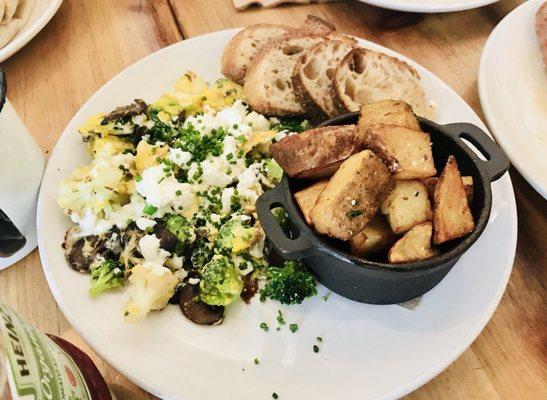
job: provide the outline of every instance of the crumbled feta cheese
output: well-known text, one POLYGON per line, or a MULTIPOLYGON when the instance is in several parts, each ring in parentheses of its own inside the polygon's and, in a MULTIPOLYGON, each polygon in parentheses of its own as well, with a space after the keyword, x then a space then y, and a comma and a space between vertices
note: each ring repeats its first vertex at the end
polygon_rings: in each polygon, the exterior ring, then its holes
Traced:
POLYGON ((139 249, 145 261, 141 264, 144 267, 151 268, 154 273, 160 276, 169 271, 168 269, 163 266, 166 260, 170 255, 170 253, 160 247, 160 240, 154 235, 144 235, 139 241, 139 249))
POLYGON ((148 218, 143 217, 135 218, 135 222, 137 226, 140 230, 145 231, 150 228, 154 227, 156 225, 156 221, 153 220, 148 218))
POLYGON ((182 150, 178 148, 171 148, 169 149, 168 160, 170 161, 177 165, 177 166, 182 167, 190 161, 192 157, 192 154, 188 152, 182 150))

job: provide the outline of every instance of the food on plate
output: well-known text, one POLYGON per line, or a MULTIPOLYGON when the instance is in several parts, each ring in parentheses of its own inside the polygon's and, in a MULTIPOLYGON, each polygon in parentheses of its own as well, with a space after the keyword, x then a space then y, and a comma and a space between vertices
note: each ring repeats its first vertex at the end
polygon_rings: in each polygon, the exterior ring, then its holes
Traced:
POLYGON ((450 155, 435 187, 434 196, 433 223, 433 243, 439 244, 459 238, 474 230, 475 225, 471 211, 468 202, 465 189, 456 159, 450 155))
MULTIPOLYGON (((243 290, 247 282, 267 281, 275 275, 276 285, 292 285, 295 280, 305 282, 306 290, 298 292, 298 303, 315 291, 314 280, 303 266, 290 264, 287 271, 278 276, 270 263, 265 252, 265 236, 256 216, 255 201, 265 190, 274 186, 281 180, 283 170, 268 153, 270 145, 309 126, 306 120, 269 118, 249 109, 241 100, 242 87, 223 78, 209 85, 193 72, 187 72, 175 83, 173 91, 165 94, 149 105, 141 99, 108 113, 91 116, 79 130, 91 158, 89 164, 78 167, 59 184, 58 204, 75 225, 68 230, 63 245, 68 263, 73 269, 90 275, 90 296, 98 296, 109 290, 120 288, 125 290, 127 299, 123 307, 123 318, 129 322, 141 321, 149 312, 165 308, 168 303, 179 304, 184 315, 194 322, 202 324, 218 324, 223 320, 225 307, 251 292, 243 290)), ((277 289, 268 291, 263 296, 283 301, 291 296, 281 296, 277 289)), ((277 212, 279 219, 286 219, 282 212, 277 212)))
POLYGON ((1 17, 0 22, 0 49, 10 43, 15 36, 24 28, 35 6, 36 0, 4 0, 0 2, 0 13, 1 17))
POLYGON ((331 176, 337 170, 341 163, 349 157, 362 149, 362 145, 356 133, 355 125, 335 126, 319 128, 308 130, 298 135, 290 135, 271 145, 270 150, 271 154, 275 160, 289 176, 300 178, 319 178, 331 176))
POLYGON ((367 129, 365 134, 367 137, 366 141, 377 145, 384 149, 396 159, 397 168, 394 174, 395 179, 424 179, 435 175, 436 173, 431 147, 430 135, 426 132, 391 125, 377 124, 367 129))
POLYGON ((359 109, 360 105, 388 99, 404 100, 412 106, 405 110, 394 108, 394 121, 385 120, 384 124, 401 124, 396 118, 406 120, 410 129, 419 129, 418 125, 412 125, 412 109, 420 116, 433 117, 433 110, 427 103, 424 91, 420 84, 420 76, 414 69, 402 61, 382 53, 358 47, 357 40, 336 32, 333 25, 315 16, 309 16, 303 26, 299 28, 268 24, 251 25, 240 32, 230 41, 224 50, 222 58, 222 71, 225 76, 240 84, 244 84, 244 98, 252 109, 265 115, 282 116, 302 116, 317 121, 359 109))
POLYGON ((433 228, 431 222, 425 222, 425 223, 415 226, 401 237, 390 249, 388 255, 389 262, 397 264, 413 262, 428 259, 438 254, 438 250, 431 248, 431 242, 432 232, 433 228))
POLYGON ((353 236, 362 231, 370 220, 375 216, 383 200, 392 187, 393 183, 390 173, 382 161, 372 152, 367 149, 351 156, 342 163, 319 196, 310 214, 313 225, 317 232, 342 240, 349 240, 353 236))
POLYGON ((354 236, 349 240, 350 250, 351 254, 360 257, 378 253, 387 249, 392 244, 396 237, 382 215, 377 214, 365 227, 361 232, 354 236))
POLYGON ((221 66, 222 74, 233 81, 242 85, 244 85, 247 68, 252 60, 261 49, 264 46, 269 42, 280 38, 286 35, 300 32, 318 35, 327 35, 335 30, 332 25, 318 17, 309 15, 301 28, 295 28, 283 25, 271 24, 254 24, 244 29, 231 39, 223 52, 221 60, 221 66))
POLYGON ((543 63, 547 66, 547 2, 544 2, 538 10, 536 14, 536 31, 540 48, 542 55, 543 59, 543 63))
POLYGON ((357 48, 347 54, 336 69, 333 78, 333 101, 340 114, 359 110, 360 105, 387 99, 402 100, 409 104, 418 115, 428 117, 432 114, 431 107, 427 104, 424 90, 421 86, 419 74, 414 69, 404 62, 388 55, 367 49, 357 48))
POLYGON ((402 101, 389 99, 360 106, 359 124, 335 126, 311 129, 295 135, 287 136, 269 147, 272 155, 290 178, 300 179, 304 186, 293 194, 307 224, 319 234, 332 238, 329 243, 338 243, 334 239, 348 243, 339 245, 355 256, 399 264, 428 259, 440 253, 434 246, 461 237, 474 230, 474 222, 468 205, 473 201, 473 178, 469 176, 461 177, 454 157, 450 156, 441 176, 437 178, 429 132, 423 132, 410 106, 402 101), (334 174, 309 174, 309 171, 329 171, 333 165, 334 174), (344 141, 335 142, 338 135, 343 135, 344 141), (310 177, 324 179, 310 183, 310 177))
POLYGON ((310 217, 311 210, 312 210, 320 194, 326 186, 329 180, 324 180, 315 183, 312 185, 295 193, 294 196, 296 201, 299 206, 306 221, 310 225, 312 225, 312 221, 310 217))
POLYGON ((306 114, 316 119, 323 119, 335 116, 339 114, 334 105, 331 95, 333 89, 332 80, 335 69, 347 53, 351 51, 356 44, 348 41, 336 40, 334 39, 321 42, 312 47, 300 57, 297 63, 292 77, 293 89, 297 99, 304 109, 306 114))
POLYGON ((325 40, 323 36, 314 35, 305 33, 295 33, 269 43, 264 46, 253 59, 247 69, 244 86, 244 96, 251 108, 262 114, 269 115, 294 116, 305 114, 305 110, 298 101, 293 90, 292 77, 297 61, 308 49, 325 40))
POLYGON ((402 101, 388 99, 376 102, 364 104, 360 106, 360 116, 358 121, 358 125, 364 128, 367 128, 378 124, 393 125, 419 131, 421 129, 417 118, 410 105, 402 101))
MULTIPOLYGON (((469 205, 471 205, 473 201, 473 178, 470 176, 462 176, 462 180, 464 187, 467 199, 469 205)), ((429 177, 422 181, 426 187, 431 204, 433 203, 434 195, 435 188, 439 178, 437 177, 429 177)))
POLYGON ((273 267, 268 270, 268 280, 264 289, 260 289, 260 297, 262 301, 268 298, 277 300, 284 304, 300 304, 305 298, 313 296, 318 293, 314 283, 313 278, 305 269, 301 264, 295 261, 287 261, 283 267, 273 267))
POLYGON ((385 215, 388 222, 393 233, 400 234, 405 232, 411 229, 415 226, 432 220, 432 211, 426 187, 423 183, 417 180, 400 180, 396 181, 394 189, 388 194, 381 206, 381 213, 385 215))

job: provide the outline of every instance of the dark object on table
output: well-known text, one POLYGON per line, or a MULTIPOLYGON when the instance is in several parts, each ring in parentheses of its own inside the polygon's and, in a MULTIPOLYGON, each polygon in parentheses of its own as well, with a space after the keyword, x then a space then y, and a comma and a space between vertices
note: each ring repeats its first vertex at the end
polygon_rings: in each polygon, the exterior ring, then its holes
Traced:
MULTIPOLYGON (((288 260, 300 259, 306 264, 320 282, 333 291, 347 298, 361 302, 376 304, 392 304, 401 303, 418 297, 429 291, 441 281, 461 257, 478 238, 486 227, 492 206, 492 196, 490 182, 497 180, 508 170, 510 163, 504 153, 480 128, 468 123, 456 123, 442 126, 420 117, 421 130, 430 132, 436 167, 441 170, 449 155, 454 155, 458 160, 462 174, 473 176, 474 183, 473 203, 471 209, 476 225, 475 230, 460 240, 440 246, 441 254, 426 260, 399 265, 365 259, 350 255, 345 243, 320 236, 307 225, 294 198, 294 193, 305 187, 309 182, 285 177, 277 187, 263 194, 257 201, 258 216, 270 243, 281 256, 288 260), (293 231, 292 239, 284 234, 270 211, 273 207, 283 207, 288 213, 293 231), (481 160, 461 139, 469 141, 484 155, 487 161, 481 160)), ((360 113, 352 113, 326 121, 321 125, 338 125, 356 123, 360 113)))

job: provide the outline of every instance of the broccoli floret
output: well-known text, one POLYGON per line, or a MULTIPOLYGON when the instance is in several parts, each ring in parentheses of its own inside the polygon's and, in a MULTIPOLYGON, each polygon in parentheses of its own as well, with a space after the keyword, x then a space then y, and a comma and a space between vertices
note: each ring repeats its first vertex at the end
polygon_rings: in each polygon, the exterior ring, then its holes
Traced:
POLYGON ((221 249, 230 251, 233 253, 239 253, 249 248, 253 243, 257 235, 257 228, 245 225, 239 216, 228 221, 222 225, 215 240, 215 246, 221 249))
POLYGON ((184 217, 180 215, 176 215, 172 214, 166 218, 166 227, 179 241, 178 246, 184 248, 186 244, 191 243, 195 240, 195 235, 193 229, 189 225, 187 221, 184 217))
POLYGON ((226 256, 219 255, 215 255, 212 260, 206 263, 202 269, 202 275, 200 283, 200 299, 209 305, 218 306, 225 306, 231 303, 239 297, 243 288, 243 282, 241 276, 236 271, 234 266, 226 256))
POLYGON ((267 275, 268 281, 264 289, 260 290, 260 300, 263 301, 267 298, 279 301, 284 304, 300 304, 306 298, 317 294, 314 279, 302 264, 296 261, 287 261, 281 268, 277 267, 269 267, 267 275))
POLYGON ((276 185, 281 181, 283 174, 283 170, 279 165, 274 159, 267 159, 264 164, 264 166, 268 180, 274 185, 276 185))
POLYGON ((93 264, 90 269, 92 283, 88 293, 94 297, 109 289, 117 288, 122 286, 122 280, 124 276, 124 268, 118 260, 110 259, 105 259, 93 264))

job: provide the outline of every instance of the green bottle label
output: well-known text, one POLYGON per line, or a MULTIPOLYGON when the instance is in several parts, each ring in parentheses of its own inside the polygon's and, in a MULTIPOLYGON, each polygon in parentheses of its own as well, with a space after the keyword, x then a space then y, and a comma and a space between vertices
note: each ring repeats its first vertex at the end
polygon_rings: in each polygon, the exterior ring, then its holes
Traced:
POLYGON ((38 400, 55 400, 59 399, 76 400, 91 400, 91 395, 79 369, 70 356, 47 336, 24 321, 9 307, 0 302, 0 343, 5 354, 0 356, 7 358, 8 376, 12 397, 16 400, 22 397, 38 400))

